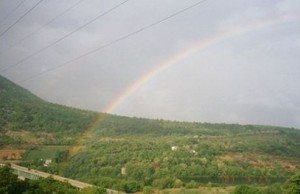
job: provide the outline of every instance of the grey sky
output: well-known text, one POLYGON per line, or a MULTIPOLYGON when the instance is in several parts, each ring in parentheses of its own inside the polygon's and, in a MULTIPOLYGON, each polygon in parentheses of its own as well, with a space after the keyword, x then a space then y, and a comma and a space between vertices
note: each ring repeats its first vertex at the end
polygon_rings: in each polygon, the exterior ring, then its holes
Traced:
MULTIPOLYGON (((111 42, 125 35, 166 17, 199 1, 195 0, 131 0, 56 44, 44 50, 40 53, 11 68, 14 64, 50 44, 122 2, 115 0, 84 0, 68 12, 23 41, 22 39, 77 2, 73 0, 45 0, 0 38, 0 74, 15 82, 34 76, 33 78, 17 83, 44 99, 53 102, 86 109, 101 111, 121 95, 124 90, 164 61, 179 53, 186 51, 206 41, 208 46, 201 48, 154 76, 115 108, 112 113, 131 116, 189 121, 279 125, 300 128, 300 1, 290 0, 253 0, 249 1, 233 0, 209 0, 183 13, 141 32, 55 70, 36 76, 34 75, 60 65, 88 51, 111 42), (215 33, 217 41, 214 42, 210 39, 215 33)), ((3 20, 22 0, 0 0, 0 34, 4 31, 29 9, 36 4, 39 0, 27 0, 7 18, 3 20)))

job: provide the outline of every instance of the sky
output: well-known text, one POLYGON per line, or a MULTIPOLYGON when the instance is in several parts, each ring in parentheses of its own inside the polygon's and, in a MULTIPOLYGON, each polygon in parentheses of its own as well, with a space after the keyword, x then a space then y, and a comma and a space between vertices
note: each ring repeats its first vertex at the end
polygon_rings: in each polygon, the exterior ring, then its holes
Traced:
POLYGON ((273 125, 300 128, 300 1, 292 0, 253 0, 249 1, 233 0, 184 0, 68 0, 0 0, 0 74, 30 91, 41 98, 51 102, 84 109, 129 116, 182 121, 273 125))

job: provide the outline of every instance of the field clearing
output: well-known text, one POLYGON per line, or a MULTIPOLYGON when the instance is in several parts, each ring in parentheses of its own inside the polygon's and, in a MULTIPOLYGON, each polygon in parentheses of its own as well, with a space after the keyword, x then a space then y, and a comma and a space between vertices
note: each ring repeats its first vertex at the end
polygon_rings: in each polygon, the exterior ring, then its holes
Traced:
POLYGON ((24 154, 24 158, 23 159, 24 161, 28 161, 42 159, 50 159, 55 158, 57 153, 61 151, 65 151, 69 149, 70 146, 62 146, 53 145, 49 146, 41 146, 41 147, 29 150, 24 154))
POLYGON ((265 154, 249 153, 227 153, 227 154, 216 156, 217 160, 222 162, 229 161, 240 161, 247 162, 252 165, 254 165, 261 168, 275 168, 275 166, 279 164, 280 165, 286 170, 296 170, 297 166, 296 161, 294 161, 275 156, 265 154))
POLYGON ((44 132, 33 132, 22 130, 20 131, 10 131, 6 132, 6 135, 10 137, 15 139, 19 139, 23 141, 25 143, 31 144, 35 144, 37 145, 42 144, 47 141, 54 140, 53 134, 44 132))
POLYGON ((0 159, 5 160, 18 160, 22 159, 22 155, 25 151, 26 150, 14 149, 1 149, 0 152, 0 159))

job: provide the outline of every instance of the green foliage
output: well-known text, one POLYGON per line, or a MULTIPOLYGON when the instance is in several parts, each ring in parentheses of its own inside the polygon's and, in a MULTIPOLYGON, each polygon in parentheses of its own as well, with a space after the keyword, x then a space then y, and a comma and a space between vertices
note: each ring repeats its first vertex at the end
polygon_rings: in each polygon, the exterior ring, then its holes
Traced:
MULTIPOLYGON (((80 194, 78 190, 67 183, 59 182, 51 178, 49 178, 34 180, 19 181, 16 175, 13 174, 11 168, 7 166, 3 166, 5 167, 0 167, 0 193, 3 194, 48 194, 52 193, 63 194, 80 194)), ((98 190, 101 191, 103 190, 98 190)))
POLYGON ((174 186, 175 181, 174 178, 168 177, 164 177, 166 178, 162 178, 154 180, 153 185, 153 186, 158 188, 161 189, 169 188, 173 188, 174 186))
POLYGON ((138 181, 130 180, 132 181, 127 181, 123 182, 121 187, 124 189, 121 189, 128 193, 132 193, 135 192, 140 191, 142 186, 141 185, 138 181))
POLYGON ((24 186, 21 182, 18 181, 17 176, 17 175, 12 174, 12 171, 10 167, 6 166, 2 167, 0 167, 0 193, 7 194, 11 194, 20 193, 20 192, 24 186))
POLYGON ((75 138, 79 135, 89 126, 96 114, 91 112, 71 108, 46 102, 35 96, 26 90, 20 87, 0 76, 0 132, 0 146, 9 145, 7 144, 18 146, 25 144, 39 143, 40 144, 58 144, 69 145, 74 143, 75 138), (6 134, 9 131, 27 132, 25 133, 31 137, 26 138, 24 136, 18 136, 19 140, 6 134))
POLYGON ((284 185, 284 193, 287 194, 299 194, 300 192, 300 173, 298 173, 287 180, 284 185))
POLYGON ((194 188, 198 188, 199 186, 199 184, 193 180, 192 180, 185 185, 187 189, 188 188, 189 189, 194 188))
POLYGON ((282 194, 283 192, 281 185, 277 183, 278 184, 273 184, 268 186, 263 192, 265 194, 282 194))
POLYGON ((82 189, 80 192, 80 194, 106 194, 106 189, 98 187, 89 187, 82 189))
POLYGON ((63 194, 79 194, 78 190, 67 183, 59 182, 51 178, 40 178, 42 179, 34 180, 29 180, 27 183, 26 192, 24 193, 40 194, 56 193, 63 194))
POLYGON ((262 184, 268 184, 278 182, 282 182, 285 176, 289 176, 294 172, 285 167, 290 161, 285 158, 281 158, 284 162, 280 164, 280 157, 265 154, 261 151, 254 154, 258 144, 264 142, 268 146, 268 141, 272 141, 273 137, 285 139, 276 133, 266 133, 248 134, 230 135, 229 137, 219 136, 201 136, 197 133, 185 135, 184 136, 175 134, 158 136, 152 135, 117 135, 103 136, 99 135, 100 127, 93 132, 93 134, 84 146, 69 162, 64 172, 65 176, 86 181, 94 181, 97 185, 109 188, 122 188, 115 185, 122 180, 135 180, 141 185, 151 186, 155 188, 172 188, 181 187, 181 185, 191 188, 197 187, 200 183, 205 184, 209 182, 213 184, 251 184, 255 183, 262 184), (241 143, 241 141, 248 145, 248 151, 243 152, 243 154, 233 151, 234 146, 241 143), (227 160, 218 159, 228 154, 238 158, 230 158, 227 160), (175 145, 179 148, 176 151, 172 151, 171 147, 175 145), (110 181, 95 181, 105 178, 110 181), (121 173, 122 169, 125 170, 125 175, 121 173), (191 180, 194 180, 194 184, 190 184, 191 180), (182 181, 180 184, 178 180, 182 181))
POLYGON ((239 185, 239 187, 238 185, 232 193, 233 194, 262 194, 262 192, 258 189, 252 186, 244 185, 239 185))
POLYGON ((67 158, 68 152, 68 146, 57 146, 51 145, 53 146, 37 146, 26 151, 26 153, 24 153, 23 158, 26 161, 38 160, 43 159, 43 160, 47 159, 51 159, 55 161, 60 162, 67 158))
POLYGON ((145 186, 143 189, 143 194, 150 194, 154 191, 152 191, 152 187, 150 186, 145 186))

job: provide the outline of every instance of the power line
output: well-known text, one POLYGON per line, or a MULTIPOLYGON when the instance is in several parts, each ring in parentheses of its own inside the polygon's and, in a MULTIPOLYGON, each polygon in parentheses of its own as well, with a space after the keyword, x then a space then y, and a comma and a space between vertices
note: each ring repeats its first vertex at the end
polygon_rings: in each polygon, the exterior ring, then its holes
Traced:
POLYGON ((178 11, 162 19, 145 26, 137 30, 127 34, 121 37, 101 46, 87 52, 72 59, 61 64, 57 66, 38 73, 30 76, 24 79, 18 81, 15 83, 18 83, 26 81, 42 75, 43 74, 53 71, 66 65, 82 58, 98 51, 117 43, 137 34, 150 28, 151 28, 176 16, 205 2, 209 0, 202 0, 192 5, 178 11))
POLYGON ((17 20, 11 25, 3 32, 0 34, 0 38, 8 31, 22 19, 36 7, 44 0, 39 0, 34 6, 27 11, 24 13, 26 14, 24 14, 17 20))
POLYGON ((78 1, 70 7, 65 10, 59 14, 57 15, 46 23, 39 28, 29 34, 23 38, 21 39, 16 43, 10 46, 5 50, 1 52, 0 53, 1 54, 2 54, 8 51, 12 48, 28 39, 29 38, 33 35, 39 32, 40 31, 46 26, 50 24, 58 18, 62 16, 71 10, 83 1, 85 0, 80 0, 78 1))
POLYGON ((60 38, 46 46, 40 49, 33 53, 22 59, 16 63, 2 70, 1 71, 0 73, 6 72, 8 70, 16 66, 33 57, 37 55, 45 50, 50 47, 60 42, 73 34, 78 31, 82 29, 90 24, 95 21, 106 15, 115 9, 116 9, 122 5, 129 1, 130 0, 126 0, 122 2, 113 7, 107 11, 99 15, 88 22, 72 31, 60 38))
POLYGON ((23 1, 19 1, 21 2, 14 8, 1 20, 0 25, 11 15, 25 2, 25 0, 21 0, 23 1))

